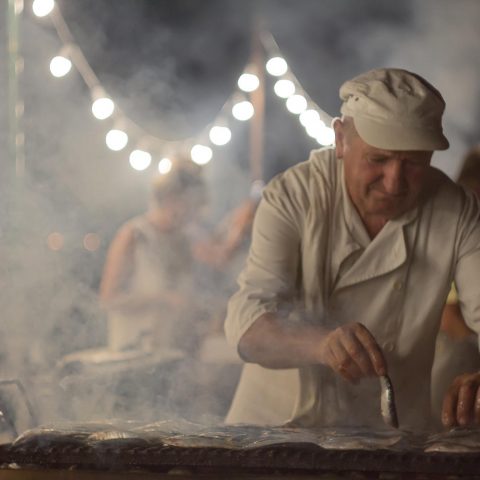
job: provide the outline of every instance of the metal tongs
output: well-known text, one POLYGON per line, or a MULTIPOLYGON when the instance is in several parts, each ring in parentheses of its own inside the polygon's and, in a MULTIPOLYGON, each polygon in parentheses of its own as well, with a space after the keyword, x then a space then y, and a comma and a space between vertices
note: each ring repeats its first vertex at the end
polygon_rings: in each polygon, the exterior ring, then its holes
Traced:
POLYGON ((393 389, 392 383, 388 375, 379 376, 381 388, 381 399, 380 403, 381 407, 381 414, 383 419, 386 424, 394 428, 398 428, 399 426, 396 407, 395 404, 394 390, 393 389))

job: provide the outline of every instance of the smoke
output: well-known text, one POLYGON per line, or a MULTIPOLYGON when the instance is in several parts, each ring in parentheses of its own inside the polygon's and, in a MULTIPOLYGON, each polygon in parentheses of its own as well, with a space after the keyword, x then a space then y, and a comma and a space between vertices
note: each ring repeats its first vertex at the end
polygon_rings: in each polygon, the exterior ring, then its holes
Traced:
POLYGON ((441 91, 447 104, 444 122, 446 134, 452 146, 448 151, 434 154, 434 163, 452 177, 456 176, 463 156, 472 145, 478 143, 478 130, 475 126, 479 120, 480 62, 476 50, 480 37, 477 20, 480 6, 475 0, 462 0, 457 2, 426 0, 410 0, 406 2, 379 2, 372 0, 361 2, 345 2, 325 1, 321 3, 305 0, 300 8, 292 8, 291 3, 284 1, 266 3, 265 11, 271 28, 294 71, 306 90, 319 105, 333 116, 339 113, 338 87, 346 80, 363 71, 383 66, 399 67, 414 71, 425 77, 441 91))
MULTIPOLYGON (((21 48, 26 68, 19 84, 26 107, 22 125, 26 135, 26 174, 15 180, 11 160, 2 154, 2 169, 10 174, 1 178, 0 236, 2 253, 0 303, 2 314, 0 368, 3 377, 19 377, 31 386, 43 420, 66 416, 87 419, 93 415, 137 415, 148 404, 156 416, 189 413, 196 415, 221 412, 231 393, 232 379, 217 382, 231 389, 222 399, 198 387, 224 375, 219 365, 202 366, 183 363, 120 380, 100 376, 87 387, 72 376, 61 385, 52 379, 52 372, 63 356, 78 350, 106 345, 106 314, 98 307, 98 287, 107 247, 117 229, 128 219, 146 210, 151 174, 132 171, 125 154, 107 151, 103 137, 110 126, 91 117, 89 92, 76 72, 58 80, 48 73, 48 62, 62 47, 48 19, 33 18, 26 1, 21 30, 21 48), (101 248, 88 252, 82 242, 88 232, 98 234, 101 248), (47 237, 53 232, 61 233, 63 245, 59 251, 48 248, 47 237), (74 412, 64 412, 57 401, 74 397, 74 412), (190 394, 204 399, 194 407, 184 399, 190 394), (192 391, 187 388, 193 377, 198 381, 192 391)), ((476 53, 480 38, 477 21, 480 5, 474 0, 413 0, 401 2, 314 0, 245 2, 214 0, 206 2, 116 0, 114 10, 110 1, 81 0, 59 3, 72 32, 104 86, 129 117, 155 136, 174 139, 188 138, 211 122, 229 95, 249 57, 251 21, 255 14, 261 15, 306 91, 328 113, 335 116, 339 110, 338 87, 343 81, 363 71, 383 65, 411 69, 426 77, 444 94, 447 104, 445 126, 452 148, 434 161, 451 176, 455 176, 461 157, 471 143, 478 141, 480 59, 476 53)), ((232 144, 215 152, 215 159, 202 172, 209 191, 211 225, 248 195, 248 126, 236 124, 232 144)), ((266 181, 279 171, 307 158, 309 150, 318 146, 304 134, 297 121, 271 93, 267 91, 264 168, 266 181)), ((7 15, 2 15, 0 23, 0 102, 0 144, 4 153, 8 151, 8 96, 7 15)), ((221 282, 210 272, 202 277, 205 298, 214 298, 221 282)), ((220 304, 225 299, 238 267, 236 263, 227 274, 220 304)))

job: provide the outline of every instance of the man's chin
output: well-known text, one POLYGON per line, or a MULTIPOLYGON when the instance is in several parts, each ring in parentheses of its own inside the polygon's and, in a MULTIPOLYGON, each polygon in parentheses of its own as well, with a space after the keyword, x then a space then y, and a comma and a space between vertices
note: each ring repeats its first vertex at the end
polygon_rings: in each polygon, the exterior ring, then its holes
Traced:
POLYGON ((408 209, 403 202, 396 202, 387 201, 383 202, 376 202, 371 211, 377 215, 385 217, 388 220, 394 219, 400 216, 405 213, 408 209))

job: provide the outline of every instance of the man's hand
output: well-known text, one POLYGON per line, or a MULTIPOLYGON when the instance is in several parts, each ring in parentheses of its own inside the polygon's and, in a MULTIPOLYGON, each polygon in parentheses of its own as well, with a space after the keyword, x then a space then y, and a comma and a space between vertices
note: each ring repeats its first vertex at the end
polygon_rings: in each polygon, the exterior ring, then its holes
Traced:
POLYGON ((320 344, 322 364, 330 366, 336 372, 343 376, 344 378, 353 383, 364 377, 371 376, 379 376, 387 374, 387 366, 381 349, 372 335, 366 327, 359 323, 352 323, 340 327, 327 334, 320 344))
POLYGON ((449 388, 444 398, 442 410, 442 424, 447 427, 461 426, 465 426, 469 424, 480 424, 480 372, 464 374, 457 377, 449 388))

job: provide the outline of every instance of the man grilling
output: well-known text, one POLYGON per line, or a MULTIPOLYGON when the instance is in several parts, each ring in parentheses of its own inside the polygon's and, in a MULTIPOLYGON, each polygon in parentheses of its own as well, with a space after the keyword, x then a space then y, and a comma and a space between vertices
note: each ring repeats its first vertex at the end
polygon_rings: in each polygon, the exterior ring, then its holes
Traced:
MULTIPOLYGON (((262 389, 269 390, 267 369, 289 369, 291 382, 282 386, 287 396, 295 389, 291 420, 299 426, 356 425, 381 427, 379 377, 389 375, 395 389, 400 427, 417 430, 427 428, 430 420, 430 378, 435 341, 444 302, 454 279, 467 326, 480 332, 480 299, 477 280, 480 269, 480 205, 473 194, 468 194, 431 164, 432 152, 449 148, 440 122, 446 105, 440 93, 421 76, 401 69, 383 68, 366 72, 344 83, 340 89, 342 117, 334 119, 335 147, 312 151, 309 160, 291 167, 268 183, 256 214, 248 260, 239 278, 239 288, 230 301, 225 325, 227 337, 247 363, 229 415, 228 422, 254 422, 258 403, 277 420, 282 390, 276 396, 262 397, 262 389)), ((441 420, 446 427, 480 422, 480 373, 473 373, 457 378, 445 395, 441 420)), ((283 414, 289 410, 282 404, 283 414)))

